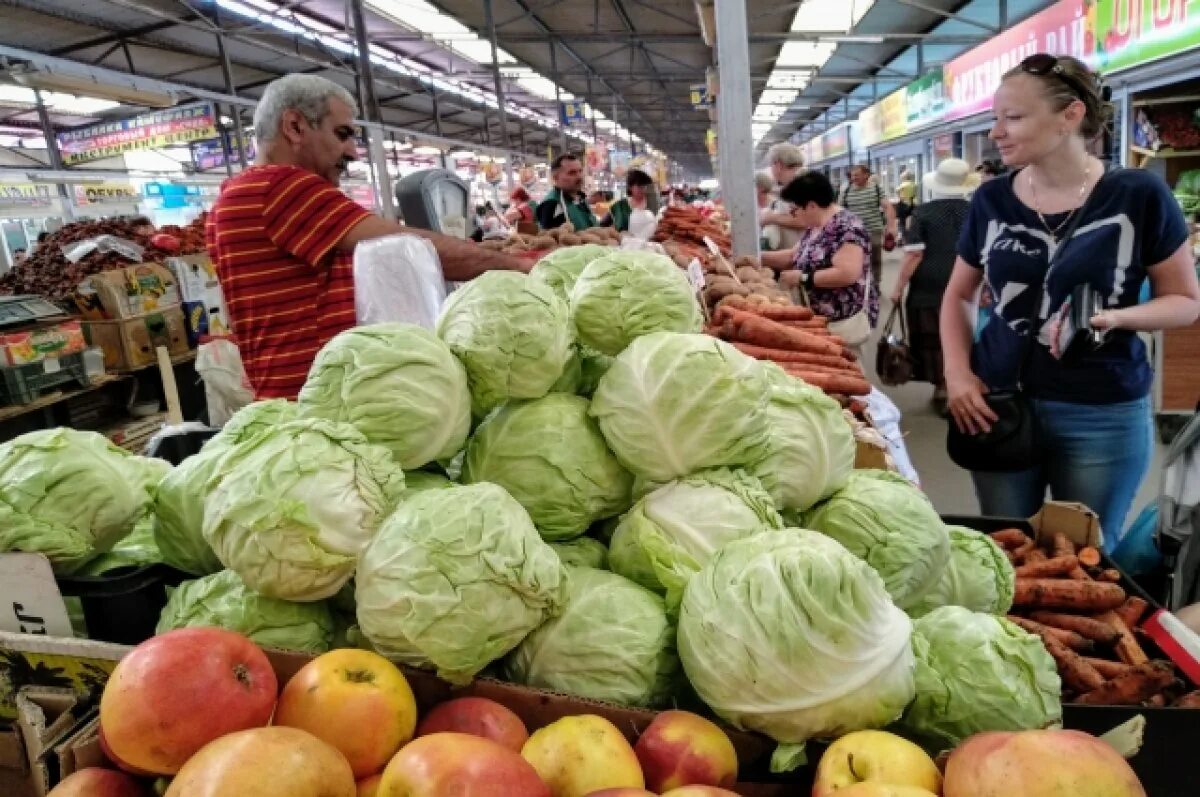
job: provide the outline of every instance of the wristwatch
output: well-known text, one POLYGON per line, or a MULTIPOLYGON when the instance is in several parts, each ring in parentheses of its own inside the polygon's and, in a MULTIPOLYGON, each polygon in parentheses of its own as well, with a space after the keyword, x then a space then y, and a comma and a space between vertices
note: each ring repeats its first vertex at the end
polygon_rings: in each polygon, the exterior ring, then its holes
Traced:
POLYGON ((811 294, 815 289, 815 271, 810 271, 805 274, 803 280, 803 284, 806 292, 811 294))

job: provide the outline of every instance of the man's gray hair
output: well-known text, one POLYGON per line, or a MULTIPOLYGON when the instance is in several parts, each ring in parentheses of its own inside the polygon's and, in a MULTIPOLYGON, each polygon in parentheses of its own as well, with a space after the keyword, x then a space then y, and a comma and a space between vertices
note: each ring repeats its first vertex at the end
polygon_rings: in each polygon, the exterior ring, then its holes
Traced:
POLYGON ((767 163, 779 163, 785 167, 790 168, 796 168, 805 166, 802 151, 798 146, 788 143, 779 143, 774 145, 768 150, 767 163))
POLYGON ((314 126, 319 125, 328 112, 329 98, 337 98, 349 106, 356 117, 359 110, 352 94, 343 87, 327 79, 314 75, 290 74, 269 83, 255 109, 254 118, 255 139, 261 144, 272 141, 278 133, 283 113, 288 110, 297 110, 314 126))
POLYGON ((756 189, 761 192, 769 192, 775 189, 775 180, 769 172, 755 172, 755 181, 756 189))

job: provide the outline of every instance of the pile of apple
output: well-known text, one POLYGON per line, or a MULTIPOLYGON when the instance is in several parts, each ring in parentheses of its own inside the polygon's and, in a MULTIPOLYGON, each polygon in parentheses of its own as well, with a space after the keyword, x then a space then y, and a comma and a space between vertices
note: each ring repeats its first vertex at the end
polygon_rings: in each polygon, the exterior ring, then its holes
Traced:
POLYGON ((172 777, 165 797, 606 797, 738 797, 728 789, 737 779, 738 760, 730 739, 712 722, 688 712, 665 712, 656 717, 633 747, 610 721, 595 715, 568 716, 530 734, 518 716, 495 701, 469 697, 443 702, 418 721, 416 700, 401 670, 382 657, 366 650, 338 649, 310 661, 279 691, 276 675, 264 652, 240 634, 213 628, 187 628, 157 636, 133 649, 114 669, 100 703, 100 741, 105 753, 122 771, 89 767, 67 777, 51 793, 51 797, 149 797, 143 778, 172 777))

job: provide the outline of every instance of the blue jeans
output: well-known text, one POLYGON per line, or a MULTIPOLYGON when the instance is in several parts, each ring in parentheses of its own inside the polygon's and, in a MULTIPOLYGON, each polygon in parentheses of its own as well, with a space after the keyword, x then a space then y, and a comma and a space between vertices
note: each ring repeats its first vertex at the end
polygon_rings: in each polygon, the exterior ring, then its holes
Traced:
POLYGON ((1130 402, 1106 405, 1095 405, 1035 400, 1034 407, 1047 457, 1046 463, 1028 470, 1010 473, 972 473, 982 515, 1024 518, 1034 515, 1044 502, 1048 487, 1053 499, 1083 503, 1098 514, 1107 549, 1111 552, 1123 533, 1125 521, 1140 485, 1150 466, 1153 449, 1153 427, 1149 397, 1130 402))

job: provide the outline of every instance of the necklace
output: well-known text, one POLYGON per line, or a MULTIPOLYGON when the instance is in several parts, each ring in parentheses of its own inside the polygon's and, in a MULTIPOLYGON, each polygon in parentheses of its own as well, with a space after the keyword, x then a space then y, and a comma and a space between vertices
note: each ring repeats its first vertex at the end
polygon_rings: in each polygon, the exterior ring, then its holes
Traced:
MULTIPOLYGON (((1035 212, 1044 228, 1056 239, 1060 231, 1064 229, 1077 211, 1078 207, 1071 210, 1057 227, 1052 228, 1048 223, 1040 208, 1040 203, 1037 198, 1036 189, 1033 179, 1032 172, 1030 172, 1028 182, 1030 193, 1035 212)), ((1091 159, 1089 158, 1084 174, 1083 182, 1079 190, 1078 199, 1081 206, 1090 181, 1091 159)))

